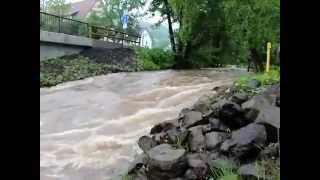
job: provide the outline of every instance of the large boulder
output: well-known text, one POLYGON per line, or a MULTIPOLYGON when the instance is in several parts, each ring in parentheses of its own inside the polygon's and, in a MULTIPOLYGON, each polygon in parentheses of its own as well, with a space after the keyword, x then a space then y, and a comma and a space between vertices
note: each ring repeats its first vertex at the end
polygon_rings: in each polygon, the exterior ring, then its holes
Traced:
POLYGON ((220 132, 210 132, 205 135, 206 149, 209 150, 215 150, 223 141, 227 139, 227 137, 226 133, 220 132))
POLYGON ((157 145, 157 142, 152 138, 148 136, 143 136, 139 138, 138 143, 139 146, 143 151, 144 152, 146 153, 147 152, 151 149, 157 145))
POLYGON ((204 131, 205 126, 196 126, 189 129, 190 133, 188 137, 188 142, 190 149, 191 152, 200 152, 204 151, 205 147, 205 138, 203 134, 203 129, 204 131))
POLYGON ((253 123, 238 130, 232 132, 232 137, 223 142, 219 150, 223 153, 236 158, 240 160, 248 160, 257 156, 261 149, 262 148, 266 145, 267 140, 267 136, 265 128, 263 125, 253 123))
POLYGON ((148 162, 147 164, 149 169, 147 173, 149 179, 156 180, 164 180, 172 178, 176 178, 184 174, 185 170, 186 170, 187 166, 186 152, 185 149, 175 149, 171 146, 168 144, 162 144, 153 148, 147 152, 148 162))
POLYGON ((193 127, 199 125, 207 124, 208 122, 208 120, 204 118, 203 119, 202 113, 198 111, 192 111, 194 110, 186 112, 185 112, 182 119, 180 120, 181 122, 182 127, 188 128, 193 127))

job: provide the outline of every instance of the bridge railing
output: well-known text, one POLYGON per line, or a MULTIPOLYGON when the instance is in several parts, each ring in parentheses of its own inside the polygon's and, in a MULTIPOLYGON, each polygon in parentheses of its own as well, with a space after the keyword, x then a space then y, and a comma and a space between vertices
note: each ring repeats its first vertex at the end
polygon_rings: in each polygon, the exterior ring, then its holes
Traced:
POLYGON ((90 38, 102 40, 112 42, 119 43, 123 45, 140 45, 141 37, 136 35, 130 34, 123 32, 110 29, 109 28, 92 25, 88 23, 76 20, 69 18, 59 16, 44 12, 40 12, 40 29, 46 31, 62 33, 72 35, 89 37, 90 38))

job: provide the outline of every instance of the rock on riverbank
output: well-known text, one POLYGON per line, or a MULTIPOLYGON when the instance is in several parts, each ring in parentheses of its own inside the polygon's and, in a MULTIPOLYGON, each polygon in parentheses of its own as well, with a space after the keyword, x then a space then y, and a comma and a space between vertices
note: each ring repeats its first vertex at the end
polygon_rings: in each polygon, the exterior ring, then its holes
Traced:
POLYGON ((154 126, 151 130, 150 135, 141 137, 138 144, 144 152, 140 157, 141 161, 135 161, 129 171, 129 175, 138 180, 166 180, 170 179, 183 180, 197 180, 206 179, 209 175, 210 171, 221 168, 229 168, 237 170, 238 174, 245 178, 251 178, 256 179, 255 162, 263 160, 271 160, 275 167, 280 167, 280 161, 279 147, 280 139, 280 84, 267 87, 259 94, 251 95, 244 92, 236 92, 234 87, 222 87, 213 89, 211 93, 201 98, 190 108, 183 109, 178 117, 174 120, 163 122, 154 126))

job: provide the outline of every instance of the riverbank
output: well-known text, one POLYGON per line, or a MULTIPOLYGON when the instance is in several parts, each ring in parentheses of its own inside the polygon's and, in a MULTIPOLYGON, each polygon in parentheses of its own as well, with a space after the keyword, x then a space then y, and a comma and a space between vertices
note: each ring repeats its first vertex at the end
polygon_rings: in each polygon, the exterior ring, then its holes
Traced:
POLYGON ((162 122, 154 126, 148 135, 140 137, 138 144, 144 153, 137 157, 124 179, 147 180, 147 179, 158 180, 165 180, 169 179, 182 180, 186 180, 217 179, 221 180, 228 179, 236 180, 243 179, 270 179, 275 180, 280 179, 280 82, 271 82, 272 85, 261 86, 261 81, 253 80, 248 80, 244 89, 244 84, 245 80, 240 80, 236 85, 219 87, 214 89, 206 95, 202 96, 192 107, 183 109, 178 117, 172 120, 162 122))

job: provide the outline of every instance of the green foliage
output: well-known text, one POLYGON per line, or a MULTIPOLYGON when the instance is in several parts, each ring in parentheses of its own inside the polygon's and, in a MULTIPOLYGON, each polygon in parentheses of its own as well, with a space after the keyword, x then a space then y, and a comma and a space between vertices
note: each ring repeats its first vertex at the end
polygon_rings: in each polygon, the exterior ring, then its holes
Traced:
POLYGON ((275 56, 276 49, 278 48, 280 41, 280 0, 258 0, 260 1, 248 0, 245 1, 241 0, 224 0, 223 3, 224 16, 226 28, 226 32, 229 38, 230 46, 231 51, 234 58, 240 61, 246 62, 250 55, 250 49, 256 49, 261 57, 265 57, 266 47, 266 42, 272 42, 273 46, 273 56, 275 56))
POLYGON ((209 175, 208 176, 208 180, 217 180, 215 179, 222 180, 240 180, 240 179, 239 175, 237 175, 234 169, 226 168, 222 168, 218 169, 210 167, 209 175))
POLYGON ((45 5, 46 3, 46 11, 52 14, 53 14, 60 16, 64 16, 68 14, 66 13, 68 13, 70 9, 70 5, 65 3, 67 2, 64 0, 46 0, 45 5))
POLYGON ((267 85, 271 85, 279 82, 280 80, 280 68, 278 67, 272 67, 268 73, 262 73, 252 74, 240 76, 237 80, 235 84, 238 89, 246 90, 246 91, 250 90, 248 83, 252 80, 258 80, 261 84, 262 86, 267 85))
POLYGON ((164 51, 166 50, 156 48, 152 49, 138 47, 136 48, 135 49, 137 62, 139 67, 143 70, 154 70, 167 69, 172 67, 174 63, 174 56, 172 52, 170 51, 164 51))
POLYGON ((64 56, 66 57, 52 59, 43 61, 40 62, 40 87, 44 87, 53 86, 64 82, 83 79, 88 77, 106 74, 110 72, 133 71, 131 68, 123 66, 117 65, 100 64, 90 61, 88 58, 80 56, 64 56))
POLYGON ((127 5, 123 5, 121 0, 101 0, 100 7, 98 7, 102 10, 96 10, 92 11, 88 17, 86 19, 87 22, 93 24, 101 26, 106 26, 109 28, 114 28, 115 30, 119 30, 124 31, 131 34, 137 34, 137 30, 138 30, 136 17, 133 13, 129 13, 128 28, 124 30, 122 27, 121 21, 121 17, 126 9, 129 12, 134 9, 138 9, 142 7, 145 3, 145 1, 143 0, 131 0, 127 1, 127 5))

